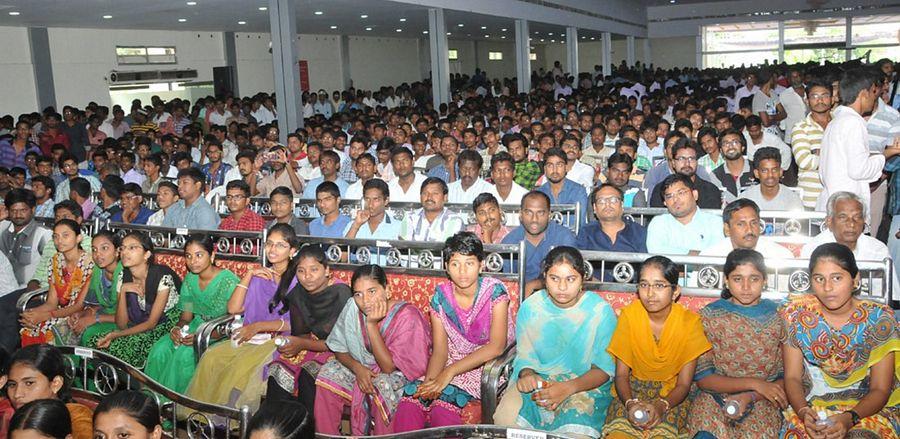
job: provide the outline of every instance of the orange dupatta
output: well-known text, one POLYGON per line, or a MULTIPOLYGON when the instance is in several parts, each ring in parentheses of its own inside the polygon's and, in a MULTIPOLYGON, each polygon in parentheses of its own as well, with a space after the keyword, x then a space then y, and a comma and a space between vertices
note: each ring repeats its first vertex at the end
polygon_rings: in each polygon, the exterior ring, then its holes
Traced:
POLYGON ((650 325, 649 316, 640 300, 636 300, 622 309, 617 326, 607 350, 611 354, 629 366, 634 377, 640 380, 662 382, 661 396, 666 396, 676 383, 678 373, 684 365, 694 360, 712 347, 706 337, 699 316, 681 305, 674 303, 664 325, 659 342, 655 341, 650 325))

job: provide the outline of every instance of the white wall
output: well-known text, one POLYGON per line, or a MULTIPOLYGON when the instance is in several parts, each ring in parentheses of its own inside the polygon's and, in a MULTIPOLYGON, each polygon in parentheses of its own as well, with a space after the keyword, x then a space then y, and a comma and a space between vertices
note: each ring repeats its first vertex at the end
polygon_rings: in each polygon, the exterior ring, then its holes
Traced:
POLYGON ((38 111, 33 68, 28 40, 27 29, 22 27, 0 27, 0 52, 0 114, 11 114, 15 117, 22 113, 38 111))
POLYGON ((691 36, 687 37, 651 38, 650 41, 652 58, 651 60, 654 66, 667 69, 677 67, 698 67, 696 64, 696 37, 691 36))
POLYGON ((418 40, 411 38, 355 37, 349 37, 349 49, 351 78, 355 87, 365 89, 371 89, 382 86, 389 85, 395 86, 421 80, 418 49, 418 40))
POLYGON ((70 105, 83 106, 92 100, 106 106, 110 101, 108 87, 105 78, 111 70, 184 69, 196 69, 198 73, 197 81, 211 81, 213 77, 212 68, 225 65, 222 33, 181 31, 119 30, 96 29, 48 28, 57 106, 70 105), (136 66, 117 66, 115 47, 128 45, 172 45, 176 47, 177 65, 136 66))
MULTIPOLYGON (((477 45, 477 53, 478 67, 482 69, 486 74, 488 78, 494 79, 511 78, 516 76, 515 43, 487 41, 479 41, 477 45), (503 60, 489 60, 489 52, 502 52, 503 60)), ((472 72, 475 72, 473 67, 472 72)))
POLYGON ((274 90, 274 79, 272 55, 269 51, 269 45, 270 37, 268 33, 235 33, 235 39, 238 85, 238 89, 241 95, 248 96, 264 91, 269 92, 274 90))

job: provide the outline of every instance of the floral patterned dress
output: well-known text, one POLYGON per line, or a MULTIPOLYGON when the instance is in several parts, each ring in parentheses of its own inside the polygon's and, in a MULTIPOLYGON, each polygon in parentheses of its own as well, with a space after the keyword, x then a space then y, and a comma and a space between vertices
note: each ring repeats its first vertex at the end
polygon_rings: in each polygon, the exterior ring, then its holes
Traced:
MULTIPOLYGON (((82 252, 73 270, 68 270, 63 254, 55 253, 51 260, 51 269, 49 273, 49 289, 48 294, 55 294, 58 302, 57 310, 67 307, 78 301, 84 285, 90 281, 93 270, 93 262, 90 255, 86 252, 82 252)), ((31 329, 23 328, 20 332, 22 346, 37 344, 78 345, 79 338, 68 325, 67 318, 52 318, 31 329)))

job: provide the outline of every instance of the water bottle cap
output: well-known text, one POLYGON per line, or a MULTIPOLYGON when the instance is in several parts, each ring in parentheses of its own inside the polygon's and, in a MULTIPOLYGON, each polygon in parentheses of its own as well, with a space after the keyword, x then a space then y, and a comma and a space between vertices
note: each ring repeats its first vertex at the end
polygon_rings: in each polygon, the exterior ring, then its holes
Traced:
POLYGON ((818 416, 820 420, 825 420, 828 418, 827 413, 823 410, 819 410, 818 412, 818 416))
POLYGON ((642 410, 636 410, 633 415, 635 419, 640 420, 644 419, 646 416, 645 412, 642 410))
POLYGON ((735 405, 731 404, 730 404, 726 406, 726 412, 730 415, 735 415, 737 412, 737 408, 735 405))
POLYGON ((189 325, 185 325, 181 327, 181 331, 184 332, 189 332, 190 328, 189 325))

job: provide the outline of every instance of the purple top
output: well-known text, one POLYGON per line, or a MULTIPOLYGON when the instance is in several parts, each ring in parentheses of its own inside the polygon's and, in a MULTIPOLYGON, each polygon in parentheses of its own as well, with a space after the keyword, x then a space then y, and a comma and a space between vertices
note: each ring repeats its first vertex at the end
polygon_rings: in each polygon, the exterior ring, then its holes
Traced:
MULTIPOLYGON (((287 312, 280 314, 283 305, 279 303, 274 312, 269 312, 269 304, 274 296, 278 286, 277 282, 254 276, 251 278, 244 301, 244 322, 251 323, 267 321, 281 320, 285 322, 287 330, 289 331, 289 320, 290 314, 287 312)), ((296 282, 296 277, 295 275, 291 285, 288 291, 292 288, 296 282)))

